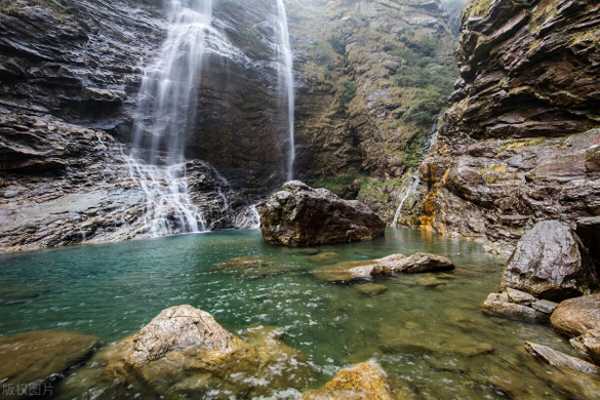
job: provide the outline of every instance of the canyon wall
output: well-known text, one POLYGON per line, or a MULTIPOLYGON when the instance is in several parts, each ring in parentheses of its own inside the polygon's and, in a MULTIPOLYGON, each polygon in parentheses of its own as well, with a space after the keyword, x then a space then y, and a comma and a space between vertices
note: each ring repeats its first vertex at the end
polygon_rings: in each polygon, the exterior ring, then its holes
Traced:
MULTIPOLYGON (((86 242, 119 240, 145 236, 144 218, 145 198, 142 188, 130 177, 128 157, 139 87, 146 66, 151 63, 166 35, 167 23, 161 0, 100 2, 84 0, 0 0, 0 221, 0 248, 11 250, 28 249, 86 242)), ((277 96, 277 51, 273 26, 277 8, 267 0, 238 1, 216 1, 213 25, 225 39, 209 34, 207 57, 202 73, 197 129, 187 135, 188 183, 194 203, 203 210, 209 228, 232 227, 235 212, 248 202, 282 182, 286 147, 279 138, 286 135, 277 96), (225 182, 213 167, 230 180, 225 182)))
POLYGON ((312 0, 290 4, 290 22, 295 51, 298 87, 297 116, 298 168, 302 177, 316 186, 325 186, 346 197, 356 197, 366 202, 390 223, 393 216, 406 172, 418 165, 427 147, 433 124, 438 114, 445 106, 458 72, 455 66, 453 53, 456 42, 451 28, 450 17, 439 0, 388 0, 375 2, 359 0, 312 0))
POLYGON ((561 219, 573 223, 582 218, 600 215, 600 41, 600 6, 597 2, 570 0, 511 1, 507 0, 473 1, 464 16, 458 56, 461 77, 452 96, 453 105, 443 116, 439 130, 439 141, 420 168, 421 186, 415 194, 415 208, 404 216, 404 222, 447 234, 457 234, 499 244, 512 245, 534 222, 545 219, 561 219))

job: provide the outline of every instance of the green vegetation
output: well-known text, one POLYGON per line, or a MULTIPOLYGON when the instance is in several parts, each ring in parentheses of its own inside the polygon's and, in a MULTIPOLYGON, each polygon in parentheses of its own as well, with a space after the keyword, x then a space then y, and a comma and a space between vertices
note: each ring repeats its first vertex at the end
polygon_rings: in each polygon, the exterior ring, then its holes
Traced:
POLYGON ((445 95, 433 86, 426 86, 428 87, 414 89, 414 94, 408 107, 402 117, 403 120, 424 128, 430 128, 435 121, 435 119, 439 113, 447 104, 447 94, 445 95))
POLYGON ((470 17, 481 17, 487 15, 493 0, 473 0, 466 9, 464 14, 470 17))
POLYGON ((425 149, 427 138, 421 135, 413 139, 406 147, 403 152, 404 159, 404 163, 407 167, 412 168, 417 168, 421 163, 425 155, 425 149))
POLYGON ((360 182, 366 177, 356 172, 348 173, 330 177, 321 177, 312 179, 307 182, 310 186, 317 188, 324 188, 329 190, 341 197, 348 198, 355 194, 356 190, 353 188, 355 181, 360 185, 360 182))
POLYGON ((353 81, 347 80, 343 82, 343 89, 344 87, 341 97, 341 101, 344 106, 345 106, 351 102, 354 97, 355 97, 357 88, 355 83, 353 81))
POLYGON ((500 146, 499 151, 501 153, 507 151, 513 151, 522 149, 527 147, 534 146, 541 144, 546 140, 542 136, 537 138, 519 139, 510 140, 505 142, 500 146))

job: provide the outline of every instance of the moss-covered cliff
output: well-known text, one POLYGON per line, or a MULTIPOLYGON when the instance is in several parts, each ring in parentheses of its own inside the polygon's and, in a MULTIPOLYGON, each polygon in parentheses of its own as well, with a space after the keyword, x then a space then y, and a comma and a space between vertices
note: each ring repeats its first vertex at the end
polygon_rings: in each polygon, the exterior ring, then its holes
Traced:
POLYGON ((446 11, 438 1, 404 0, 371 1, 331 1, 313 1, 301 6, 293 5, 290 10, 298 73, 297 139, 301 146, 298 168, 302 175, 316 185, 324 185, 348 197, 358 196, 370 204, 388 221, 392 218, 403 176, 408 170, 417 166, 422 158, 436 116, 444 107, 458 73, 454 63, 454 40, 446 11))

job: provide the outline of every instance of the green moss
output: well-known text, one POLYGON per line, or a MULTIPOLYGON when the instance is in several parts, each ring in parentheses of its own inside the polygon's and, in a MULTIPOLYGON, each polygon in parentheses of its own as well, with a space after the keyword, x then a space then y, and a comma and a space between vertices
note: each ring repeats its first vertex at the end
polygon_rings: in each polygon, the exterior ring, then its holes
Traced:
POLYGON ((341 97, 341 101, 344 106, 345 106, 351 102, 354 97, 355 97, 357 88, 355 83, 353 81, 347 80, 343 82, 343 91, 341 97))
POLYGON ((352 187, 356 180, 360 181, 366 177, 357 173, 350 173, 348 174, 344 174, 328 177, 320 177, 308 180, 307 183, 311 186, 317 188, 324 188, 329 190, 341 197, 353 197, 351 192, 355 192, 352 187))
POLYGON ((519 139, 510 140, 505 142, 500 146, 499 151, 501 153, 507 151, 521 150, 520 149, 541 144, 546 140, 542 136, 537 138, 519 139))
POLYGON ((469 17, 483 17, 488 13, 492 3, 492 0, 472 0, 470 4, 466 7, 465 14, 469 17))

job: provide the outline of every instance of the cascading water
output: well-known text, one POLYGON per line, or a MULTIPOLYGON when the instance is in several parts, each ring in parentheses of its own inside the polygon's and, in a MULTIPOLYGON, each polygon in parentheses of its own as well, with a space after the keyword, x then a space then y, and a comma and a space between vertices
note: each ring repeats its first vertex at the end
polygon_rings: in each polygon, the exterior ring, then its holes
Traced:
POLYGON ((416 175, 412 177, 412 183, 408 187, 403 196, 395 213, 393 223, 394 226, 398 226, 404 204, 411 194, 415 192, 418 187, 420 183, 420 178, 416 175))
POLYGON ((184 153, 185 136, 195 126, 198 93, 202 65, 209 34, 214 31, 211 27, 212 17, 212 0, 169 0, 168 7, 169 24, 167 37, 156 60, 146 69, 138 97, 137 112, 134 128, 134 140, 129 162, 130 174, 144 191, 146 198, 145 224, 152 236, 162 236, 177 233, 199 232, 207 229, 201 210, 193 204, 188 191, 184 153))
MULTIPOLYGON (((403 193, 398 207, 396 210, 393 221, 393 226, 398 226, 400 218, 402 214, 403 207, 406 201, 418 188, 420 184, 420 179, 416 173, 411 177, 412 182, 403 193)), ((431 133, 428 140, 427 144, 425 147, 425 153, 429 152, 434 145, 436 144, 438 136, 437 121, 437 117, 436 117, 433 124, 431 133)))
POLYGON ((294 165, 296 156, 295 141, 295 95, 293 65, 293 55, 290 41, 286 8, 283 0, 277 0, 278 16, 279 50, 280 62, 278 68, 279 85, 282 96, 286 105, 288 139, 289 145, 286 168, 287 166, 286 176, 288 180, 294 179, 294 165))

